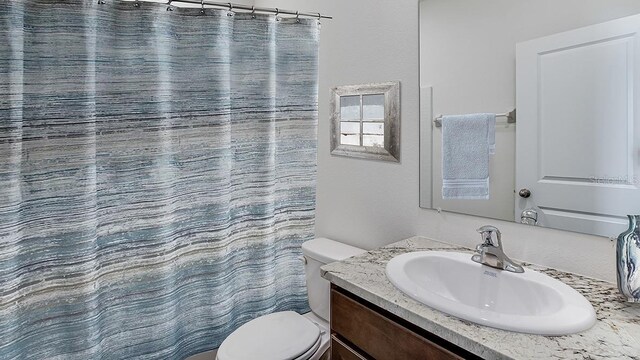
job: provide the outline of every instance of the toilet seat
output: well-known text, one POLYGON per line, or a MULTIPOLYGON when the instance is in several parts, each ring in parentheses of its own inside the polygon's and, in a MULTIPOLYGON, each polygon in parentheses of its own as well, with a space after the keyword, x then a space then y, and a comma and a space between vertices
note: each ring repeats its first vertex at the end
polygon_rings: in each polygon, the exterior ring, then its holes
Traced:
POLYGON ((317 351, 320 346, 322 338, 323 337, 319 336, 315 344, 310 348, 304 354, 294 360, 306 360, 310 359, 313 354, 317 351))
POLYGON ((226 338, 220 346, 217 353, 217 360, 250 360, 254 359, 277 360, 307 360, 317 351, 321 342, 321 332, 318 326, 313 322, 293 311, 285 311, 270 314, 254 319, 243 325, 226 338))

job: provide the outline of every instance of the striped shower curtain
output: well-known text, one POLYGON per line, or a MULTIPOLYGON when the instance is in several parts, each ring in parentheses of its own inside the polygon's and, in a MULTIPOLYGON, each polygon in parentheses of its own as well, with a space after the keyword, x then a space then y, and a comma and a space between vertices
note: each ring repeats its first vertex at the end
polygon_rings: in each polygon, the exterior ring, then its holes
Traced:
POLYGON ((278 310, 308 310, 300 244, 313 237, 315 203, 318 27, 316 19, 277 19, 268 15, 233 14, 223 10, 180 9, 147 2, 32 0, 0 0, 0 359, 180 359, 217 347, 228 334, 250 319, 278 310))

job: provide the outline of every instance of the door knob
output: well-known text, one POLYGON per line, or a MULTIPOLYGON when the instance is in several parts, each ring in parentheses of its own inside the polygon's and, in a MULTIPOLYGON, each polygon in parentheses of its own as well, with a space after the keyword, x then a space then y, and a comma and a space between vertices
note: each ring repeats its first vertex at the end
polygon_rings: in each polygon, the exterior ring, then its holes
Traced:
POLYGON ((521 189, 519 192, 519 196, 523 198, 529 198, 531 196, 531 192, 530 190, 525 188, 526 189, 521 189))

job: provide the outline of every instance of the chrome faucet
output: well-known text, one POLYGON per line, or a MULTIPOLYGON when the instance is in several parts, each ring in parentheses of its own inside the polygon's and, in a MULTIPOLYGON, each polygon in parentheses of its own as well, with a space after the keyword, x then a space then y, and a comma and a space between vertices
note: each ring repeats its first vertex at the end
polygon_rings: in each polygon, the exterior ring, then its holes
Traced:
POLYGON ((472 256, 472 260, 478 263, 502 270, 518 273, 524 273, 524 268, 506 256, 503 250, 501 239, 501 232, 496 227, 487 225, 482 227, 477 230, 482 235, 483 243, 476 246, 476 253, 472 256), (494 242, 493 237, 494 232, 496 235, 496 242, 494 242))

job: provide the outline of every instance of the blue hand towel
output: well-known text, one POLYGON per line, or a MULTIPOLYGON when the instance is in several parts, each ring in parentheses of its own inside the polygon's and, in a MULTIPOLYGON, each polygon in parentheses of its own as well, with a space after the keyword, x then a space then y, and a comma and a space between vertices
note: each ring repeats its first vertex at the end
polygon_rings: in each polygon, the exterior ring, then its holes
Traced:
POLYGON ((495 114, 471 114, 467 115, 461 115, 443 116, 442 121, 442 150, 443 182, 442 193, 443 199, 489 199, 489 155, 495 152, 495 114))

